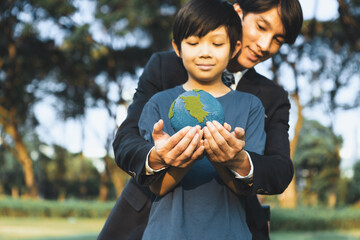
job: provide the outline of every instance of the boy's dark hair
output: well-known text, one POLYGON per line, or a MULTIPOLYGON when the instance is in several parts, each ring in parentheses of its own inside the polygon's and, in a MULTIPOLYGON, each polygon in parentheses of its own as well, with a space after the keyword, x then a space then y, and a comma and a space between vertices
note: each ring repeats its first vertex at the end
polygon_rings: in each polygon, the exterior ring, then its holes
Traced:
POLYGON ((180 9, 175 18, 173 26, 173 39, 180 52, 181 50, 181 41, 191 36, 203 37, 210 32, 222 26, 224 26, 229 37, 230 43, 230 53, 232 54, 235 49, 236 43, 237 41, 241 41, 242 33, 241 21, 238 14, 235 11, 232 5, 225 1, 221 0, 192 0, 180 9))
POLYGON ((261 13, 269 10, 275 7, 280 7, 280 14, 281 20, 285 30, 285 42, 292 45, 295 41, 301 29, 303 21, 303 15, 302 10, 300 4, 298 0, 236 0, 243 12, 244 18, 247 13, 261 13))

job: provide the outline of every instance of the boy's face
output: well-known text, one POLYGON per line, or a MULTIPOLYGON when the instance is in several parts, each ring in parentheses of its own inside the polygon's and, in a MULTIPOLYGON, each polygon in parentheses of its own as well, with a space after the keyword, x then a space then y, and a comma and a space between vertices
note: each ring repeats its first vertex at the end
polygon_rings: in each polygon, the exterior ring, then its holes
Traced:
MULTIPOLYGON (((200 38, 196 36, 191 36, 181 41, 181 51, 179 51, 173 42, 173 46, 178 56, 182 58, 183 63, 189 75, 189 80, 194 80, 200 82, 208 82, 221 79, 221 75, 227 66, 228 63, 232 56, 230 54, 230 42, 225 27, 219 27, 200 38)), ((235 51, 236 52, 240 46, 238 46, 235 51)))
POLYGON ((278 52, 278 51, 285 40, 285 32, 279 13, 279 8, 274 8, 262 13, 247 13, 243 18, 242 12, 239 6, 235 3, 234 8, 238 13, 242 20, 243 33, 242 48, 237 57, 237 62, 245 69, 254 67, 257 64, 268 59, 278 52))

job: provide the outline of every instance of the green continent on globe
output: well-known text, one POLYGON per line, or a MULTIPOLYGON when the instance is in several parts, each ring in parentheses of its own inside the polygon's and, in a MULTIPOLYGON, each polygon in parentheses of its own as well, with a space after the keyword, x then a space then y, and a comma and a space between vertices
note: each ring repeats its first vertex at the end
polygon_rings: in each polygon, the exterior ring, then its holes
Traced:
POLYGON ((188 97, 183 96, 179 97, 184 100, 184 105, 185 109, 189 111, 190 115, 198 120, 199 123, 202 123, 206 118, 209 114, 209 113, 203 110, 203 104, 201 103, 200 96, 198 93, 197 96, 186 96, 188 97))
POLYGON ((174 115, 174 108, 173 110, 174 106, 176 100, 175 99, 171 105, 168 116, 170 120, 174 115))

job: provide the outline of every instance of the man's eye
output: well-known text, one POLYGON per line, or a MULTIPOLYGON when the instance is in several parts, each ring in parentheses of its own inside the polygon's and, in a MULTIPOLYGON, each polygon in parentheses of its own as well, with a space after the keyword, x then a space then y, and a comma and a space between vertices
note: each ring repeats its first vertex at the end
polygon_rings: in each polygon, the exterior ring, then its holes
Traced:
POLYGON ((188 45, 193 46, 197 45, 199 43, 195 42, 187 42, 188 45))
POLYGON ((261 30, 266 30, 264 27, 259 24, 257 24, 258 28, 261 30))
POLYGON ((284 41, 283 39, 275 38, 275 42, 279 45, 281 45, 285 42, 284 41))

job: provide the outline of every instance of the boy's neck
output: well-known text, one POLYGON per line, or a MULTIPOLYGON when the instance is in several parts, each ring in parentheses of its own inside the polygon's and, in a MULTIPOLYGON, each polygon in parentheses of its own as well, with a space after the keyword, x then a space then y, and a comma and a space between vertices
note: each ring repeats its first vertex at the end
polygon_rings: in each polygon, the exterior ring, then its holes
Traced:
POLYGON ((213 96, 216 97, 220 97, 228 93, 228 92, 232 90, 224 84, 220 78, 219 81, 207 82, 200 82, 189 78, 188 81, 183 84, 183 88, 187 91, 195 89, 198 89, 203 90, 209 93, 213 96))

